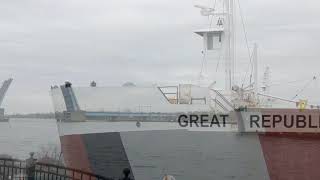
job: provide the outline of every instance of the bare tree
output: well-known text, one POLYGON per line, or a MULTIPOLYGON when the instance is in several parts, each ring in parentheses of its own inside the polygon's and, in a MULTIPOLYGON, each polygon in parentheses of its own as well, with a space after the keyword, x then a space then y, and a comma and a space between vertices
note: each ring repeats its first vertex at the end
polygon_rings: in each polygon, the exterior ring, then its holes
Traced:
POLYGON ((63 163, 61 155, 61 151, 58 145, 54 144, 46 144, 48 145, 41 146, 39 150, 36 154, 36 159, 37 157, 38 162, 50 164, 61 165, 63 165, 63 163))
POLYGON ((13 157, 7 154, 0 154, 0 158, 5 159, 13 159, 13 157))

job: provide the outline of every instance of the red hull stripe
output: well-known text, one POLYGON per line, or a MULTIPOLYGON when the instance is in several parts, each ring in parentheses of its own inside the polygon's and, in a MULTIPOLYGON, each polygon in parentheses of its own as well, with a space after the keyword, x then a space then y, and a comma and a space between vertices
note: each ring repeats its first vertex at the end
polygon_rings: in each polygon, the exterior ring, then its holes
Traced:
POLYGON ((265 162, 266 162, 269 174, 271 180, 311 180, 320 179, 320 172, 319 168, 320 160, 320 134, 289 134, 269 133, 267 134, 260 134, 259 137, 261 145, 264 155, 265 162))
POLYGON ((61 142, 62 152, 64 156, 64 160, 67 167, 70 167, 93 173, 90 166, 89 160, 87 156, 86 148, 82 139, 81 135, 70 135, 66 136, 60 137, 61 142))

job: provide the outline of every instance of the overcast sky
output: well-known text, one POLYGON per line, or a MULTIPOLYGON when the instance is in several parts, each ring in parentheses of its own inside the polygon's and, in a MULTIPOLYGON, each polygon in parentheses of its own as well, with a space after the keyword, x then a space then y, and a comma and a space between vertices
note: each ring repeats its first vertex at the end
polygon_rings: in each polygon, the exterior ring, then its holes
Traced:
MULTIPOLYGON (((87 86, 91 80, 97 81, 99 86, 121 85, 128 80, 140 84, 170 82, 168 83, 191 82, 197 78, 200 70, 202 41, 198 36, 192 33, 195 29, 203 27, 206 21, 193 6, 196 2, 201 4, 214 3, 209 1, 177 0, 29 0, 0 0, 0 56, 1 64, 0 75, 1 79, 14 78, 14 81, 8 92, 3 105, 9 113, 49 112, 53 111, 49 90, 51 85, 62 84, 65 80, 69 80, 78 86, 87 86)), ((271 68, 273 82, 286 82, 299 79, 310 79, 315 75, 319 75, 320 55, 319 47, 320 33, 320 1, 314 0, 240 0, 250 43, 257 42, 259 46, 259 53, 260 75, 268 64, 271 68)), ((319 89, 317 84, 305 95, 320 103, 319 89)), ((284 86, 278 93, 289 97, 296 93, 300 87, 294 88, 284 86), (293 92, 288 93, 288 89, 293 92)), ((243 32, 239 32, 240 39, 243 32)))

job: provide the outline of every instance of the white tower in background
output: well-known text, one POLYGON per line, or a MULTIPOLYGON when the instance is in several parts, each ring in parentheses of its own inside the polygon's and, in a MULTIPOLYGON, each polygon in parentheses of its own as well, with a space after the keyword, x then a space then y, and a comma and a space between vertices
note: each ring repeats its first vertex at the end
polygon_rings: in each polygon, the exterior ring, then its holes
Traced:
POLYGON ((263 77, 262 86, 262 90, 264 94, 268 94, 269 96, 270 92, 270 68, 268 67, 266 67, 263 77))

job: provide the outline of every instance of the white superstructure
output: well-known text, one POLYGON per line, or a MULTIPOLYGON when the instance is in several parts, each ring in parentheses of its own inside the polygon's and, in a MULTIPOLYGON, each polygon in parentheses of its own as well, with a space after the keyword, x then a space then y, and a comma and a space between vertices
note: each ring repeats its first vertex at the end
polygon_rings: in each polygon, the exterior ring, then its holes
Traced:
MULTIPOLYGON (((209 81, 203 85, 185 84, 178 84, 174 86, 157 86, 143 87, 135 86, 131 83, 121 87, 99 87, 96 82, 92 82, 89 87, 71 87, 71 83, 67 82, 65 85, 52 87, 52 96, 56 112, 60 114, 72 112, 88 112, 101 115, 101 112, 116 113, 163 113, 202 112, 227 113, 235 109, 248 108, 265 108, 276 107, 270 104, 275 100, 288 103, 281 107, 289 108, 293 108, 297 106, 295 101, 270 95, 269 71, 266 71, 261 92, 258 82, 258 47, 255 43, 251 51, 246 38, 250 64, 250 71, 246 72, 249 82, 236 85, 235 76, 236 48, 235 44, 236 38, 235 27, 235 0, 224 0, 216 3, 214 7, 208 7, 199 5, 195 5, 196 8, 200 8, 201 15, 209 19, 209 27, 195 31, 196 34, 202 37, 203 45, 202 53, 203 55, 203 62, 218 60, 223 64, 224 78, 220 76, 209 77, 209 81), (224 87, 219 87, 215 85, 220 83, 224 81, 224 87)), ((214 67, 204 67, 214 71, 214 67)), ((314 104, 309 107, 319 107, 314 104)), ((201 69, 200 78, 203 73, 201 69)), ((202 66, 207 66, 205 62, 202 66)))

